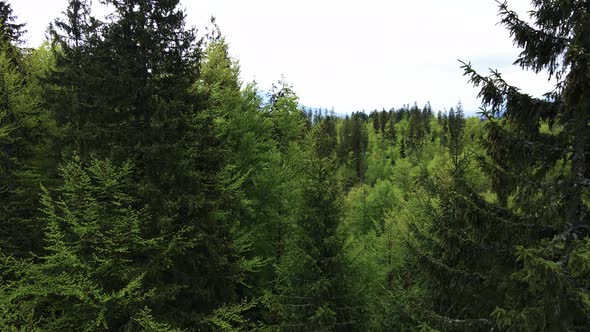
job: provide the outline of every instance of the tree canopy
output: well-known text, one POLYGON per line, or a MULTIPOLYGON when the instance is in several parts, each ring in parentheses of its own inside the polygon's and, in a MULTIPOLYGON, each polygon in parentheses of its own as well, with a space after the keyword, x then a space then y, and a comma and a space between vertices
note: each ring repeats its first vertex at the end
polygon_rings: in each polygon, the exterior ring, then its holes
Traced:
POLYGON ((549 73, 556 89, 537 99, 509 83, 497 70, 483 75, 469 62, 462 63, 467 82, 479 89, 480 113, 473 115, 459 103, 440 110, 416 103, 343 115, 302 105, 294 86, 283 76, 267 91, 240 78, 240 66, 214 18, 204 32, 188 26, 179 0, 104 0, 112 14, 98 19, 89 0, 69 0, 63 12, 50 26, 48 40, 37 48, 24 48, 22 41, 26 27, 14 15, 9 2, 0 0, 0 329, 8 331, 528 331, 586 331, 590 325, 590 167, 590 2, 579 0, 533 0, 529 20, 519 17, 505 2, 498 2, 499 19, 521 52, 515 63, 523 69, 549 73))

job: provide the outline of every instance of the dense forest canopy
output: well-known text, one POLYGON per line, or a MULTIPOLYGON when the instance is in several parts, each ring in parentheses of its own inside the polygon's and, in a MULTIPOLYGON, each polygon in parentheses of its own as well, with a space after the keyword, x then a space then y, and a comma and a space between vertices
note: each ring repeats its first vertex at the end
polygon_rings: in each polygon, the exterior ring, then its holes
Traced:
POLYGON ((263 97, 255 83, 241 82, 238 62, 229 55, 228 44, 213 19, 205 34, 187 26, 178 0, 104 0, 114 11, 105 20, 95 17, 89 0, 70 0, 62 15, 51 24, 47 42, 38 48, 23 48, 22 37, 26 28, 14 15, 9 2, 0 0, 0 330, 9 331, 590 331, 590 166, 590 2, 582 0, 532 0, 531 20, 523 20, 505 3, 499 3, 499 19, 522 52, 514 63, 536 72, 546 70, 559 83, 542 98, 533 98, 511 85, 495 70, 484 76, 464 61, 465 81, 479 88, 482 105, 480 115, 466 118, 461 102, 441 112, 425 104, 335 116, 334 112, 302 108, 293 87, 283 78, 263 97))

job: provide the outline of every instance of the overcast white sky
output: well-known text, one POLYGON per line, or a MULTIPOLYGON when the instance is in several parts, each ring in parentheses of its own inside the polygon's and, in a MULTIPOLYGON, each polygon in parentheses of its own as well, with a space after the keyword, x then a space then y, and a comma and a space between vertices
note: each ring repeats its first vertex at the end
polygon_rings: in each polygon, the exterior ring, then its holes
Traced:
MULTIPOLYGON (((471 61, 475 68, 484 73, 489 68, 498 69, 509 82, 536 96, 551 90, 553 84, 544 76, 522 71, 512 63, 520 51, 513 46, 508 32, 498 24, 497 7, 493 0, 392 0, 388 1, 366 0, 361 1, 313 0, 284 1, 274 0, 181 0, 181 6, 186 9, 187 23, 200 29, 208 23, 209 17, 215 16, 229 44, 232 56, 240 61, 243 81, 256 81, 261 89, 266 90, 283 75, 294 87, 302 104, 312 107, 334 108, 338 113, 396 107, 416 102, 421 106, 429 100, 435 110, 448 109, 461 100, 467 112, 472 113, 479 107, 475 89, 468 84, 457 60, 471 61)), ((47 25, 67 7, 67 0, 9 0, 21 22, 27 23, 29 46, 37 46, 43 41, 47 25)), ((529 9, 530 0, 509 0, 509 6, 524 16, 529 9)))

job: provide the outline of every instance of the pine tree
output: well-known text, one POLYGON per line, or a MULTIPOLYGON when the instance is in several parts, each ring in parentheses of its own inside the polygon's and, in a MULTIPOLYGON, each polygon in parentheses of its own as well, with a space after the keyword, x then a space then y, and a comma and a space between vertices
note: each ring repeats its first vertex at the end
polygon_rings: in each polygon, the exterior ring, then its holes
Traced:
POLYGON ((338 231, 342 213, 342 196, 335 177, 335 153, 330 135, 330 122, 324 121, 312 131, 313 143, 309 158, 305 163, 307 172, 303 185, 303 193, 304 201, 290 252, 283 258, 278 268, 277 293, 267 297, 267 303, 278 317, 278 325, 281 329, 301 331, 310 330, 344 330, 353 329, 358 323, 354 305, 355 300, 347 287, 348 272, 343 250, 343 235, 338 231))
MULTIPOLYGON (((40 79, 51 65, 51 59, 45 57, 48 53, 43 49, 23 53, 18 46, 18 41, 10 38, 4 41, 9 44, 0 48, 0 140, 0 201, 4 203, 0 208, 0 251, 4 254, 22 257, 41 250, 40 235, 40 228, 27 220, 38 214, 37 196, 39 191, 39 181, 52 181, 52 174, 55 169, 54 161, 50 160, 51 156, 54 121, 48 116, 41 99, 40 79)), ((3 2, 2 9, 11 18, 11 8, 3 2)), ((11 29, 18 30, 22 25, 17 25, 11 29)), ((13 26, 10 20, 6 25, 13 26)))
POLYGON ((450 160, 433 175, 422 174, 420 178, 421 187, 414 193, 423 202, 414 213, 423 216, 416 221, 409 221, 409 235, 406 239, 408 254, 408 270, 419 276, 413 287, 420 287, 421 292, 419 297, 410 291, 406 295, 409 302, 407 314, 424 325, 452 331, 487 331, 496 327, 495 322, 488 318, 496 303, 501 301, 494 286, 488 285, 507 275, 501 275, 510 269, 505 266, 508 259, 508 251, 496 245, 504 229, 500 226, 489 227, 495 213, 477 193, 465 175, 469 172, 473 172, 474 162, 463 150, 464 144, 464 119, 460 104, 459 111, 450 110, 446 121, 448 130, 444 135, 448 143, 445 148, 450 160), (488 266, 496 266, 491 272, 488 266))
MULTIPOLYGON (((526 294, 513 302, 500 307, 493 313, 500 326, 517 326, 531 320, 542 320, 541 326, 548 329, 575 329, 590 324, 590 306, 588 288, 588 237, 590 227, 587 215, 588 206, 584 199, 588 192, 587 184, 590 172, 586 159, 590 135, 588 106, 590 102, 590 69, 587 64, 590 51, 590 4, 586 1, 540 1, 533 1, 532 25, 522 20, 502 2, 499 6, 502 22, 510 32, 516 44, 523 49, 515 64, 537 72, 545 70, 557 80, 557 88, 544 99, 537 99, 521 93, 515 87, 511 86, 496 72, 487 77, 479 75, 467 64, 464 68, 474 85, 481 87, 480 95, 485 108, 484 115, 489 118, 489 131, 485 146, 493 161, 504 160, 497 166, 496 179, 514 182, 509 192, 498 190, 504 197, 504 205, 510 207, 507 201, 514 201, 514 210, 518 209, 537 227, 546 229, 530 241, 517 245, 515 255, 521 265, 514 274, 515 280, 527 286, 526 294), (560 131, 544 133, 540 130, 541 124, 547 124, 560 131)), ((496 181, 497 186, 504 181, 496 181)))
MULTIPOLYGON (((447 112, 441 113, 439 111, 439 116, 438 121, 441 128, 441 132, 440 139, 441 145, 446 148, 448 143, 448 116, 447 112)), ((453 107, 450 109, 454 111, 453 107)))
POLYGON ((351 123, 350 146, 353 157, 353 163, 356 174, 359 180, 364 178, 365 168, 366 168, 365 161, 365 157, 367 149, 368 143, 368 134, 365 126, 366 120, 363 116, 365 114, 360 112, 352 113, 351 119, 351 123))
POLYGON ((448 131, 446 135, 447 136, 445 142, 447 142, 449 154, 451 157, 454 169, 458 170, 460 169, 459 165, 461 154, 463 149, 464 141, 463 137, 464 133, 465 121, 462 105, 458 103, 456 112, 452 107, 449 112, 448 117, 445 117, 447 124, 445 127, 448 131))
POLYGON ((337 154, 339 163, 344 163, 348 160, 349 154, 351 150, 351 122, 350 118, 347 114, 342 122, 342 125, 339 132, 338 148, 338 152, 337 154))
POLYGON ((50 73, 45 83, 45 101, 51 108, 58 123, 66 133, 62 145, 77 150, 82 160, 88 160, 91 151, 96 154, 100 147, 108 146, 109 137, 106 133, 105 125, 110 119, 105 102, 105 98, 100 98, 102 87, 106 85, 107 80, 104 74, 107 67, 100 61, 96 61, 100 51, 99 44, 102 40, 98 33, 102 23, 98 21, 91 15, 91 3, 87 0, 70 0, 63 18, 57 19, 50 27, 50 31, 53 54, 56 60, 55 68, 50 73))
POLYGON ((379 111, 379 115, 380 121, 379 119, 380 126, 380 130, 383 135, 385 134, 385 129, 388 122, 388 113, 387 113, 384 108, 380 113, 379 111))
POLYGON ((395 145, 397 140, 397 134, 395 126, 395 118, 394 114, 390 114, 389 119, 385 128, 385 138, 389 140, 391 143, 395 145))
POLYGON ((378 133, 380 129, 380 118, 379 113, 375 110, 370 113, 369 117, 372 118, 372 125, 375 132, 376 133, 378 133))
POLYGON ((19 281, 4 288, 5 295, 1 300, 5 309, 0 317, 0 326, 15 328, 53 330, 117 330, 125 328, 133 329, 135 317, 142 314, 141 309, 147 305, 154 292, 145 287, 143 279, 158 263, 158 259, 150 254, 160 240, 144 236, 149 218, 147 211, 132 194, 131 175, 133 168, 129 162, 118 167, 109 161, 92 160, 89 166, 84 166, 78 157, 74 156, 73 160, 59 169, 64 182, 57 191, 58 198, 44 188, 41 199, 45 232, 46 253, 38 258, 38 262, 25 265, 19 281))
POLYGON ((0 221, 0 235, 1 233, 0 248, 7 254, 14 254, 17 250, 17 243, 11 239, 19 236, 24 231, 18 227, 14 228, 14 221, 12 218, 15 211, 17 202, 14 201, 17 188, 16 172, 20 163, 19 148, 21 147, 19 143, 20 119, 21 114, 18 109, 20 100, 19 91, 23 86, 22 76, 17 71, 5 52, 0 53, 0 197, 2 202, 6 202, 0 209, 2 218, 0 221))
POLYGON ((189 89, 199 75, 198 62, 201 50, 196 35, 195 29, 186 27, 185 14, 180 8, 179 1, 129 0, 118 1, 108 0, 106 4, 111 5, 114 11, 102 29, 103 40, 98 44, 98 50, 101 57, 93 60, 103 63, 101 77, 109 82, 96 91, 105 102, 110 111, 108 116, 111 121, 108 141, 110 150, 114 157, 123 159, 130 154, 143 160, 137 165, 143 168, 145 175, 154 181, 159 175, 158 168, 149 165, 161 165, 163 158, 168 162, 172 154, 178 152, 178 147, 175 143, 184 135, 186 117, 203 106, 202 101, 196 100, 189 94, 189 89))
POLYGON ((407 156, 406 145, 406 141, 404 137, 401 138, 400 147, 400 157, 402 158, 406 158, 407 156))
POLYGON ((422 111, 422 116, 424 120, 423 124, 426 134, 430 134, 431 131, 430 120, 433 116, 432 106, 431 108, 430 102, 427 102, 422 111))
MULTIPOLYGON (((487 132, 482 144, 488 156, 479 158, 482 169, 492 175, 492 188, 496 197, 484 199, 464 175, 466 169, 457 170, 457 166, 467 167, 469 163, 453 163, 448 176, 441 175, 425 183, 437 199, 426 208, 432 219, 425 223, 412 226, 412 237, 408 243, 420 273, 427 275, 423 297, 415 302, 415 319, 444 330, 568 330, 585 329, 590 320, 590 308, 588 300, 588 233, 587 206, 582 197, 588 193, 584 183, 588 170, 583 157, 588 145, 588 112, 584 105, 588 105, 588 68, 587 63, 590 8, 587 2, 550 1, 534 1, 533 26, 524 22, 504 4, 500 3, 502 22, 511 31, 516 43, 524 49, 517 61, 522 67, 538 71, 546 69, 558 79, 558 88, 544 99, 532 98, 510 85, 496 72, 487 77, 479 75, 467 64, 464 68, 472 83, 480 87, 487 132)), ((451 155, 457 155, 459 145, 451 141, 453 135, 449 135, 448 149, 451 155)), ((456 131, 452 126, 459 117, 449 115, 449 133, 456 131)), ((456 161, 469 161, 463 157, 456 161)))
POLYGON ((408 155, 415 155, 421 151, 425 141, 426 135, 425 122, 429 120, 425 118, 425 114, 419 109, 417 105, 414 105, 409 111, 409 126, 408 137, 406 142, 408 150, 408 155))
POLYGON ((315 142, 317 154, 321 158, 331 158, 335 156, 337 145, 337 140, 335 118, 328 116, 316 126, 315 133, 316 136, 321 136, 323 139, 319 139, 315 142))
MULTIPOLYGON (((302 112, 298 108, 298 97, 293 90, 293 88, 283 77, 277 84, 273 84, 270 94, 269 102, 267 106, 268 114, 273 124, 273 137, 278 144, 281 152, 286 152, 291 142, 295 142, 299 141, 303 138, 305 118, 302 112)), ((314 124, 320 121, 321 115, 316 113, 314 124)))
POLYGON ((22 42, 22 36, 25 34, 26 30, 24 30, 25 25, 22 23, 16 23, 17 17, 13 14, 13 10, 8 1, 2 0, 0 3, 0 51, 5 52, 5 53, 9 60, 13 65, 18 66, 21 58, 21 51, 19 47, 22 42))

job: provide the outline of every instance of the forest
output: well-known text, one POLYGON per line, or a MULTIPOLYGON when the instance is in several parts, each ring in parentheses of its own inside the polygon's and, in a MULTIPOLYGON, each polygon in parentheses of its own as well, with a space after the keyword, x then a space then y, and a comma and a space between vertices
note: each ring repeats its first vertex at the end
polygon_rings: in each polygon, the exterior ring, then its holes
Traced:
POLYGON ((114 12, 103 20, 93 14, 90 0, 71 0, 50 26, 46 42, 36 49, 22 46, 25 28, 7 0, 0 0, 0 331, 590 331, 590 83, 590 2, 585 0, 532 0, 530 18, 520 18, 505 2, 498 2, 498 18, 522 53, 514 62, 524 70, 545 71, 559 83, 542 98, 532 97, 503 79, 497 70, 483 74, 463 58, 464 83, 478 87, 481 107, 477 116, 466 116, 460 102, 443 111, 412 103, 391 108, 338 116, 332 111, 303 107, 292 85, 282 78, 267 93, 240 78, 240 68, 215 20, 203 30, 188 27, 178 0, 103 0, 114 12))

